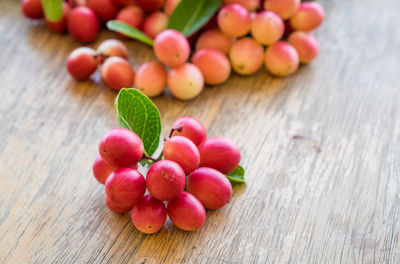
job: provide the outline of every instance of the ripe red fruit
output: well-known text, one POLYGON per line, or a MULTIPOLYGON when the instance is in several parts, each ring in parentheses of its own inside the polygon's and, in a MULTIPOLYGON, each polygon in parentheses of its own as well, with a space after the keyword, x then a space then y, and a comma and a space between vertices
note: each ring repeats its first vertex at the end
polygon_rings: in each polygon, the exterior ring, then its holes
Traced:
POLYGON ((229 55, 233 70, 238 73, 244 75, 250 75, 255 73, 261 68, 263 63, 264 51, 261 45, 256 41, 250 37, 246 37, 239 40, 234 43, 231 48, 229 55))
POLYGON ((290 23, 293 28, 297 30, 310 31, 315 29, 321 25, 323 21, 325 16, 324 11, 321 5, 315 2, 305 2, 300 5, 298 11, 294 15, 294 16, 290 18, 290 23))
POLYGON ((225 175, 218 171, 214 169, 205 167, 201 167, 192 172, 188 177, 187 184, 187 190, 194 195, 201 201, 205 208, 210 209, 217 209, 222 207, 228 202, 232 195, 232 187, 228 179, 225 175))
POLYGON ((175 30, 168 29, 164 31, 157 35, 154 41, 154 50, 155 54, 160 61, 165 64, 169 66, 177 66, 185 63, 189 56, 190 52, 190 47, 188 41, 183 34, 175 30))
POLYGON ((127 208, 132 206, 140 201, 144 195, 146 188, 146 182, 143 176, 137 170, 130 168, 123 168, 115 171, 107 178, 105 185, 105 189, 108 200, 114 204, 127 208))
POLYGON ((190 117, 182 117, 178 119, 173 123, 173 128, 178 129, 173 131, 172 136, 181 136, 185 137, 189 139, 197 146, 201 144, 202 142, 206 140, 207 136, 206 128, 204 126, 201 122, 194 118, 190 117))
POLYGON ((196 45, 195 47, 196 51, 204 48, 211 48, 216 49, 224 53, 224 54, 228 54, 231 47, 234 41, 234 38, 228 36, 223 33, 218 29, 214 28, 216 29, 211 29, 206 31, 200 35, 200 36, 197 40, 196 45))
POLYGON ((156 36, 167 28, 168 20, 168 16, 163 12, 158 11, 153 13, 146 17, 143 23, 143 32, 151 38, 154 39, 156 36))
POLYGON ((309 33, 308 32, 296 31, 289 36, 288 40, 289 42, 296 50, 302 63, 307 63, 314 59, 318 54, 318 43, 316 39, 309 33))
POLYGON ((105 134, 101 140, 99 144, 99 153, 102 159, 109 164, 113 166, 122 167, 128 167, 133 165, 137 163, 143 157, 144 147, 142 141, 133 131, 123 128, 118 128, 110 131, 105 134))
POLYGON ((167 212, 170 219, 174 225, 181 229, 188 231, 194 231, 202 227, 205 222, 206 216, 206 212, 204 207, 200 201, 193 195, 189 193, 185 192, 181 192, 176 199, 168 202, 167 207, 167 212))
POLYGON ((181 0, 165 0, 164 6, 164 10, 167 15, 170 16, 173 12, 178 4, 179 4, 181 0))
POLYGON ((157 199, 162 201, 166 201, 173 200, 181 192, 182 192, 185 186, 185 174, 183 170, 178 163, 170 160, 160 160, 152 165, 149 170, 146 177, 146 181, 149 192, 157 199))
POLYGON ((95 57, 95 52, 93 49, 85 47, 80 47, 71 52, 67 59, 66 64, 67 69, 71 76, 78 80, 84 80, 89 78, 96 70, 98 66, 95 57))
POLYGON ((100 44, 97 49, 97 53, 98 53, 107 57, 110 57, 115 56, 120 57, 126 59, 128 58, 128 51, 124 43, 119 40, 115 39, 107 39, 100 44))
POLYGON ((189 100, 194 98, 200 94, 204 87, 204 79, 202 74, 198 67, 193 64, 189 63, 184 63, 169 70, 167 77, 167 81, 168 87, 171 93, 177 98, 183 100, 189 100))
POLYGON ((293 73, 298 69, 299 65, 299 56, 296 50, 293 46, 288 43, 284 41, 280 41, 268 47, 266 51, 265 58, 265 65, 268 71, 275 75, 280 76, 285 76, 289 75, 293 73))
POLYGON ((220 9, 217 17, 218 25, 221 31, 227 35, 234 37, 238 37, 246 35, 250 30, 251 23, 251 19, 250 14, 246 8, 239 4, 229 4, 220 9))
POLYGON ((163 154, 165 159, 174 161, 180 165, 186 174, 187 174, 195 170, 199 165, 200 161, 200 157, 199 152, 196 146, 192 141, 185 137, 179 136, 175 136, 170 138, 165 142, 163 150, 163 154))
POLYGON ((118 167, 114 166, 112 166, 102 160, 100 156, 97 156, 93 164, 92 169, 94 176, 98 182, 102 183, 100 184, 105 184, 106 181, 109 175, 114 171, 118 169, 118 167))
POLYGON ((269 45, 274 43, 280 40, 284 33, 285 28, 283 20, 277 15, 273 12, 269 11, 260 11, 252 21, 251 29, 251 33, 255 40, 264 45, 269 45))
POLYGON ((70 4, 67 2, 63 2, 62 4, 63 10, 63 14, 60 20, 56 22, 51 21, 46 18, 45 19, 47 26, 52 30, 56 32, 62 33, 66 31, 67 29, 67 18, 71 8, 70 4))
POLYGON ((192 60, 193 64, 197 66, 200 70, 204 78, 205 83, 211 85, 216 85, 221 84, 226 81, 229 77, 231 72, 231 65, 229 60, 225 54, 218 50, 214 49, 200 49, 193 55, 192 60))
POLYGON ((68 31, 74 38, 80 42, 85 43, 93 41, 96 37, 98 33, 99 29, 99 21, 96 15, 93 10, 85 6, 80 6, 71 10, 68 15, 68 31))
POLYGON ((260 0, 225 0, 223 1, 224 5, 232 4, 234 3, 239 4, 246 8, 249 11, 254 11, 260 7, 260 0))
POLYGON ((156 232, 160 230, 164 224, 167 216, 167 210, 164 203, 154 198, 150 195, 147 195, 142 198, 143 199, 132 207, 131 216, 132 221, 135 227, 140 231, 147 234, 151 234, 156 232))
POLYGON ((163 6, 164 2, 164 0, 135 0, 135 3, 143 9, 144 11, 149 12, 154 12, 158 10, 163 6))
POLYGON ((112 202, 106 195, 105 202, 106 206, 112 211, 120 214, 128 212, 130 209, 131 211, 132 206, 120 206, 119 204, 112 202))
POLYGON ((134 81, 134 73, 133 69, 129 63, 129 62, 122 58, 114 56, 107 59, 104 63, 101 70, 101 74, 104 81, 109 87, 113 89, 118 91, 123 88, 128 88, 132 86, 134 81))
POLYGON ((119 11, 116 17, 116 20, 123 22, 135 28, 140 29, 143 23, 144 19, 145 16, 143 11, 140 7, 136 6, 129 6, 125 7, 119 11))
POLYGON ((241 157, 241 153, 239 148, 237 144, 229 138, 223 137, 214 137, 208 139, 201 144, 198 148, 200 155, 201 159, 200 164, 201 167, 208 167, 213 168, 225 174, 227 174, 235 170, 238 166, 240 162, 241 157))
POLYGON ((150 97, 156 96, 162 93, 166 84, 167 73, 163 65, 158 62, 154 61, 149 61, 141 65, 137 70, 135 74, 134 83, 135 87, 146 95, 150 97))
POLYGON ((87 2, 87 6, 93 10, 97 15, 102 22, 106 22, 114 18, 115 18, 116 14, 117 14, 118 10, 117 6, 114 4, 113 0, 88 0, 87 2))
POLYGON ((135 4, 135 0, 113 0, 114 3, 121 7, 124 7, 129 6, 135 4))
POLYGON ((41 0, 23 0, 21 6, 22 11, 27 18, 34 19, 38 19, 43 18, 44 12, 43 14, 43 10, 41 0))
POLYGON ((279 15, 284 20, 288 19, 294 15, 298 9, 300 4, 300 0, 266 0, 264 3, 264 8, 273 12, 279 15))

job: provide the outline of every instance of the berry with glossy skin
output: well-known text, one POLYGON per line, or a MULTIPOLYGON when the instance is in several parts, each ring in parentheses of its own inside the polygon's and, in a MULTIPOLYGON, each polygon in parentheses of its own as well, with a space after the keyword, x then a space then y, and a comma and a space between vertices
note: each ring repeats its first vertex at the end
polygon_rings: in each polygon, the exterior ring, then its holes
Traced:
POLYGON ((225 54, 229 54, 230 49, 232 45, 234 42, 234 38, 228 36, 223 33, 218 29, 210 29, 201 34, 199 38, 197 40, 195 48, 196 51, 202 49, 207 48, 211 48, 216 49, 224 53, 225 54))
POLYGON ((301 0, 266 0, 264 3, 264 8, 273 12, 279 15, 284 20, 288 19, 295 14, 298 9, 300 5, 301 0))
POLYGON ((99 45, 96 52, 107 57, 110 57, 115 56, 120 57, 126 59, 128 58, 128 51, 124 43, 117 39, 109 39, 105 40, 99 45))
POLYGON ((118 11, 118 7, 114 4, 113 0, 88 0, 87 2, 87 6, 93 10, 102 22, 106 22, 112 19, 114 19, 118 11))
POLYGON ((142 92, 147 96, 152 97, 156 96, 162 93, 166 85, 167 73, 163 65, 158 62, 154 61, 150 61, 143 64, 136 70, 134 84, 135 87, 142 92))
POLYGON ((180 2, 182 0, 165 0, 164 6, 164 10, 167 15, 170 16, 173 12, 176 7, 180 2))
POLYGON ((234 37, 238 37, 246 35, 250 31, 251 23, 251 19, 250 14, 246 8, 238 4, 229 4, 220 9, 217 17, 218 25, 221 31, 227 35, 234 37))
POLYGON ((186 62, 189 56, 190 52, 190 48, 189 43, 185 36, 179 32, 175 30, 168 29, 164 31, 157 35, 154 41, 154 50, 155 54, 160 61, 165 64, 172 67, 180 65, 186 62))
POLYGON ((102 138, 99 144, 99 153, 101 157, 104 161, 112 166, 123 167, 128 167, 133 165, 137 163, 142 158, 144 151, 144 147, 141 139, 133 131, 123 128, 118 128, 110 131, 105 134, 102 138))
POLYGON ((204 85, 204 79, 202 74, 198 67, 190 63, 186 63, 179 66, 172 68, 168 73, 167 77, 167 81, 168 87, 171 93, 177 98, 183 100, 189 100, 194 98, 200 94, 203 89, 204 85))
POLYGON ((85 43, 93 41, 96 38, 99 31, 99 21, 96 15, 93 10, 85 6, 80 6, 71 10, 68 15, 68 31, 74 38, 80 42, 85 43))
POLYGON ((119 6, 122 7, 130 6, 135 4, 135 0, 113 0, 114 3, 119 6))
POLYGON ((59 21, 55 22, 51 21, 46 18, 45 19, 47 26, 52 30, 56 32, 62 33, 66 31, 67 29, 67 23, 68 13, 70 12, 71 8, 70 4, 67 2, 63 2, 62 5, 63 9, 63 13, 62 17, 59 21))
POLYGON ((227 204, 232 195, 232 187, 227 177, 223 174, 217 170, 210 168, 205 167, 201 167, 192 172, 188 177, 187 182, 187 190, 194 195, 201 201, 205 208, 210 209, 217 209, 222 207, 227 204))
POLYGON ((163 6, 164 2, 164 0, 135 0, 135 3, 139 6, 146 12, 154 12, 158 10, 163 6))
POLYGON ((289 42, 296 50, 302 63, 307 63, 313 60, 318 55, 318 51, 319 49, 317 40, 309 33, 308 32, 296 31, 289 36, 288 40, 289 42))
POLYGON ((66 66, 68 71, 71 76, 78 80, 82 80, 89 79, 91 75, 95 72, 98 66, 95 57, 95 52, 93 49, 85 47, 80 47, 71 52, 67 59, 66 66))
POLYGON ((167 28, 168 20, 168 16, 163 12, 158 11, 151 14, 145 18, 143 25, 143 32, 151 38, 154 39, 156 36, 167 28))
POLYGON ((132 207, 131 216, 132 221, 135 227, 140 231, 147 234, 151 234, 156 232, 160 230, 164 224, 166 220, 167 214, 167 210, 164 203, 161 201, 156 199, 150 195, 145 195, 140 202, 139 202, 132 207))
POLYGON ((176 199, 168 202, 167 207, 167 212, 170 219, 173 224, 177 227, 186 231, 194 231, 202 227, 205 222, 206 216, 206 212, 204 207, 200 201, 193 195, 189 193, 185 192, 181 192, 176 199))
POLYGON ((118 169, 118 167, 114 166, 112 166, 102 160, 100 156, 97 156, 93 164, 92 169, 94 176, 98 182, 102 183, 100 184, 105 184, 106 181, 109 175, 114 171, 118 169))
POLYGON ((225 0, 223 1, 224 5, 232 4, 234 3, 239 4, 246 8, 249 11, 254 11, 260 7, 260 0, 225 0))
POLYGON ((107 198, 111 202, 122 207, 131 207, 142 199, 146 190, 146 182, 144 177, 137 170, 130 168, 123 168, 115 171, 108 177, 105 183, 105 190, 107 198))
POLYGON ((285 76, 289 75, 293 73, 298 69, 299 63, 299 56, 296 50, 293 46, 286 42, 280 41, 268 47, 266 51, 265 58, 265 65, 268 71, 275 75, 280 76, 285 76))
POLYGON ((204 126, 201 122, 196 119, 192 117, 182 117, 178 119, 173 123, 173 128, 179 128, 179 130, 174 130, 172 134, 172 138, 174 136, 181 136, 185 137, 189 139, 197 146, 199 145, 206 140, 207 136, 206 128, 204 126))
POLYGON ((160 160, 152 165, 149 170, 147 174, 146 179, 147 187, 150 193, 157 199, 163 201, 167 201, 172 200, 176 198, 178 194, 184 190, 186 180, 184 171, 179 164, 173 161, 169 160, 160 160))
POLYGON ((22 11, 27 18, 34 19, 39 19, 43 18, 44 15, 41 0, 23 0, 21 6, 22 11))
POLYGON ((264 51, 262 46, 258 42, 251 38, 247 37, 239 40, 232 45, 229 55, 233 70, 238 73, 244 75, 250 75, 256 72, 261 68, 263 63, 264 51))
POLYGON ((252 21, 251 29, 251 33, 255 40, 264 45, 269 45, 274 43, 280 40, 284 33, 285 28, 283 20, 279 16, 274 13, 270 11, 260 11, 252 21))
POLYGON ((205 84, 216 85, 220 84, 224 82, 229 78, 231 71, 231 65, 229 60, 226 55, 218 50, 212 49, 201 49, 194 54, 192 58, 192 63, 197 66, 200 70, 204 78, 205 84))
POLYGON ((208 139, 201 144, 198 148, 200 155, 201 160, 200 165, 202 167, 208 167, 213 168, 225 174, 227 174, 235 170, 238 166, 241 158, 241 154, 240 150, 238 146, 235 142, 228 138, 224 137, 214 137, 208 139))
POLYGON ((104 81, 107 85, 113 89, 118 91, 123 88, 128 88, 132 86, 134 81, 134 73, 133 69, 129 63, 129 62, 122 58, 114 56, 107 59, 104 63, 101 69, 101 74, 104 81))
POLYGON ((122 206, 118 204, 113 202, 106 196, 105 201, 106 206, 112 211, 116 213, 122 214, 128 212, 130 209, 131 211, 132 206, 122 206))
POLYGON ((290 18, 290 23, 293 28, 297 30, 310 31, 315 29, 321 25, 323 21, 325 16, 324 11, 321 5, 316 2, 305 2, 300 5, 298 11, 294 15, 294 16, 290 18))
POLYGON ((125 7, 119 11, 116 17, 116 20, 123 22, 135 28, 140 29, 143 23, 145 16, 144 12, 143 11, 140 7, 136 6, 129 6, 125 7))
POLYGON ((196 146, 192 141, 185 137, 181 136, 175 136, 170 138, 165 142, 163 150, 163 155, 166 160, 171 160, 179 164, 182 168, 186 175, 195 170, 199 166, 200 160, 200 156, 199 151, 196 146))

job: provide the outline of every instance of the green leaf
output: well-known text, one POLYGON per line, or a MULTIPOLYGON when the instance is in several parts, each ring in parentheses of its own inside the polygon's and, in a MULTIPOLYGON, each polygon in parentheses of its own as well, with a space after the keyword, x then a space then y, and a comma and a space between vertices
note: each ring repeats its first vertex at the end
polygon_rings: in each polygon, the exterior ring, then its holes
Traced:
POLYGON ((63 8, 62 6, 63 0, 42 0, 45 16, 48 20, 53 22, 57 22, 61 20, 63 15, 63 8))
POLYGON ((123 34, 129 37, 140 41, 151 46, 153 46, 153 40, 141 31, 125 23, 116 20, 112 20, 112 21, 107 22, 107 28, 110 30, 118 32, 123 34))
POLYGON ((119 123, 121 127, 129 129, 133 131, 142 139, 146 155, 151 156, 157 148, 159 144, 161 129, 161 121, 159 112, 157 108, 149 98, 136 89, 130 88, 122 88, 120 91, 116 99, 115 104, 119 123))
POLYGON ((232 182, 243 183, 245 182, 244 175, 245 175, 245 171, 244 169, 240 164, 234 171, 226 175, 228 179, 232 182))
POLYGON ((176 7, 173 12, 169 18, 168 27, 170 29, 174 29, 180 32, 187 37, 193 34, 205 24, 212 17, 219 7, 221 3, 221 0, 199 0, 195 1, 191 0, 182 0, 176 7))

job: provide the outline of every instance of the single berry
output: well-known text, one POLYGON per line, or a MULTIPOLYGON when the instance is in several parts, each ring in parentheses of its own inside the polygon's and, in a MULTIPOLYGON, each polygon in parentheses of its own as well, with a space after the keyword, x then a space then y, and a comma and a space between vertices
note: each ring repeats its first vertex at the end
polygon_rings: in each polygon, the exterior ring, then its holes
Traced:
POLYGON ((105 184, 106 181, 109 175, 114 171, 118 169, 118 167, 114 166, 112 166, 102 160, 100 156, 97 156, 93 164, 92 169, 94 176, 98 182, 102 183, 100 184, 105 184))
POLYGON ((190 52, 190 48, 189 43, 185 36, 179 32, 175 30, 168 29, 164 31, 157 35, 154 41, 154 50, 155 54, 160 61, 165 64, 169 66, 177 66, 182 64, 186 62, 189 56, 190 52))
POLYGON ((221 8, 219 12, 217 17, 218 25, 221 31, 227 35, 234 37, 238 37, 246 35, 250 31, 251 23, 251 19, 250 14, 246 8, 239 4, 230 4, 221 8))
POLYGON ((288 41, 296 50, 302 63, 307 63, 315 59, 318 54, 318 49, 319 51, 317 40, 309 33, 308 32, 296 31, 289 36, 288 41))
POLYGON ((201 122, 196 119, 192 117, 182 117, 178 119, 173 123, 173 128, 174 130, 172 134, 172 136, 181 136, 185 137, 189 139, 197 146, 201 144, 202 142, 206 140, 207 136, 206 128, 204 126, 201 122))
POLYGON ((139 90, 149 97, 153 97, 158 95, 162 93, 166 85, 167 73, 163 65, 158 62, 154 61, 150 61, 143 64, 136 70, 134 82, 134 86, 139 90))
POLYGON ((294 15, 298 9, 301 1, 299 0, 266 0, 264 3, 264 8, 277 14, 284 20, 288 19, 294 15))
POLYGON ((179 4, 181 0, 165 0, 164 6, 164 10, 167 15, 170 16, 173 12, 178 4, 179 4))
POLYGON ((321 25, 323 21, 325 16, 324 11, 322 7, 319 3, 315 2, 303 2, 298 10, 290 19, 290 23, 293 28, 297 30, 310 31, 315 29, 321 25))
POLYGON ((95 57, 95 52, 93 49, 85 47, 80 47, 71 52, 67 59, 66 66, 68 71, 71 76, 78 80, 84 80, 89 79, 91 75, 95 72, 98 66, 95 57))
POLYGON ((40 19, 44 16, 42 4, 41 0, 23 0, 21 6, 22 11, 27 18, 34 19, 40 19))
POLYGON ((135 0, 135 4, 136 4, 142 8, 145 12, 154 12, 158 10, 163 6, 164 2, 164 0, 135 0))
POLYGON ((74 38, 80 42, 85 43, 93 41, 96 37, 99 31, 99 21, 96 15, 93 10, 85 6, 80 6, 71 10, 68 15, 68 31, 74 38))
POLYGON ((131 211, 132 206, 120 206, 119 204, 112 202, 106 195, 105 202, 106 206, 112 211, 116 213, 122 214, 128 212, 130 209, 131 211))
POLYGON ((127 60, 119 57, 114 56, 107 59, 104 63, 101 69, 101 74, 103 79, 105 83, 113 89, 118 91, 123 88, 127 88, 132 87, 134 80, 134 72, 132 67, 127 60))
POLYGON ((67 2, 63 2, 62 5, 63 9, 63 13, 61 18, 60 20, 55 22, 53 21, 51 21, 46 18, 45 19, 47 26, 52 30, 56 32, 62 33, 66 31, 67 29, 67 21, 68 15, 71 9, 71 7, 69 3, 67 2))
POLYGON ((197 66, 200 70, 204 78, 205 83, 211 85, 216 85, 224 83, 229 77, 231 72, 231 65, 229 60, 225 54, 218 50, 212 49, 203 49, 196 51, 192 58, 192 63, 197 66))
POLYGON ((260 7, 260 0, 223 0, 224 5, 233 4, 235 3, 238 4, 242 5, 244 7, 249 11, 254 11, 260 7))
POLYGON ((296 50, 293 46, 286 42, 280 41, 268 47, 265 54, 265 65, 268 71, 275 75, 280 76, 285 76, 289 75, 293 73, 298 69, 299 65, 299 56, 296 50))
POLYGON ((229 54, 229 51, 231 47, 234 42, 234 38, 228 36, 223 33, 218 29, 209 29, 200 35, 200 36, 197 40, 195 48, 196 51, 202 49, 207 48, 211 48, 216 49, 224 53, 225 54, 229 54))
POLYGON ((255 73, 261 68, 263 63, 264 51, 261 45, 256 41, 250 37, 246 37, 239 40, 232 45, 229 55, 233 70, 238 73, 244 75, 250 75, 255 73))
POLYGON ((168 73, 167 77, 167 81, 168 87, 171 93, 177 98, 183 100, 189 100, 194 98, 200 94, 204 87, 204 78, 201 72, 198 67, 190 63, 186 63, 179 66, 173 67, 168 73))
POLYGON ((198 168, 200 161, 200 155, 198 150, 196 146, 192 141, 185 137, 179 136, 175 136, 170 138, 165 142, 163 150, 163 154, 165 159, 174 161, 180 165, 185 173, 188 174, 198 168))
POLYGON ((118 11, 118 7, 114 4, 113 0, 88 0, 87 2, 87 6, 93 10, 102 22, 106 22, 110 20, 115 18, 118 11))
MULTIPOLYGON (((144 12, 143 11, 140 7, 136 6, 129 6, 122 8, 118 13, 115 20, 123 22, 137 29, 140 29, 143 23, 145 16, 144 12)), ((125 36, 124 34, 120 34, 120 35, 125 36)))
POLYGON ((156 232, 160 230, 164 224, 166 220, 167 214, 167 210, 164 203, 156 199, 150 195, 145 195, 140 202, 139 202, 132 207, 131 216, 132 221, 135 227, 140 231, 147 234, 151 234, 156 232))
POLYGON ((274 43, 280 40, 283 36, 285 27, 282 19, 277 15, 273 12, 269 11, 260 11, 252 21, 251 29, 251 33, 255 40, 264 45, 269 45, 274 43))
POLYGON ((115 39, 108 39, 101 42, 97 49, 97 53, 102 55, 106 58, 114 56, 120 57, 126 59, 128 58, 128 51, 126 47, 122 41, 115 39))
POLYGON ((158 11, 151 14, 145 18, 143 25, 143 32, 148 36, 153 39, 160 33, 166 29, 168 24, 168 16, 163 12, 158 11))

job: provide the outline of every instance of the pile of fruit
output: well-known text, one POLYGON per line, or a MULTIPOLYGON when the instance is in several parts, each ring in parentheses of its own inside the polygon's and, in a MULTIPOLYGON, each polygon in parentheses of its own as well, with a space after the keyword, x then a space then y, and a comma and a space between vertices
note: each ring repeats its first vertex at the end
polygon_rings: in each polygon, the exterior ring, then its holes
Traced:
POLYGON ((144 146, 140 137, 132 131, 124 128, 113 129, 104 135, 99 144, 99 154, 93 165, 93 172, 95 177, 100 183, 105 184, 105 203, 110 210, 119 213, 131 212, 132 222, 139 231, 146 233, 154 233, 161 229, 168 217, 175 226, 186 231, 193 231, 198 229, 204 224, 206 217, 206 209, 217 209, 223 207, 230 199, 232 195, 232 185, 225 175, 233 172, 239 165, 241 154, 240 150, 236 143, 226 137, 217 137, 207 138, 206 130, 201 122, 191 117, 183 117, 175 121, 169 138, 164 143, 162 155, 165 159, 154 159, 144 155, 144 146), (144 159, 150 159, 153 163, 148 170, 146 178, 137 170, 139 162, 144 159), (150 193, 145 195, 146 188, 150 193))

